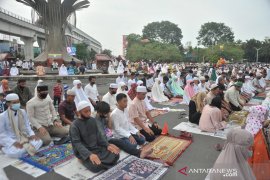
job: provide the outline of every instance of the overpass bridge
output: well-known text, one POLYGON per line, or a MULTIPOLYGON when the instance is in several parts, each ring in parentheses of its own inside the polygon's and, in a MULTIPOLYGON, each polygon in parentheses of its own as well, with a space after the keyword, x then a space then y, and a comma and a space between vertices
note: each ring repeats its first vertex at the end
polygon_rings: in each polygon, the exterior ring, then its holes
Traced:
MULTIPOLYGON (((43 50, 45 45, 45 29, 33 23, 32 22, 32 21, 15 14, 11 12, 0 7, 0 33, 20 37, 20 38, 24 43, 25 58, 28 59, 33 59, 34 57, 33 48, 33 44, 36 40, 38 43, 40 48, 43 50)), ((65 29, 65 34, 67 38, 71 39, 71 42, 76 43, 83 42, 87 44, 92 49, 99 53, 101 52, 102 48, 102 47, 101 43, 86 33, 79 29, 74 26, 71 25, 65 29)))

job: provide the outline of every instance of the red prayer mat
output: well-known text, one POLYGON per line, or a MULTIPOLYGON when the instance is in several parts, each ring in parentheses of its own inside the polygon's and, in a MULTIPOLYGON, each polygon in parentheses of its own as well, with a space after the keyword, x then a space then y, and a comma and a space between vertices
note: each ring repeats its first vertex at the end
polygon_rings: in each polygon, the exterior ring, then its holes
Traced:
POLYGON ((146 158, 153 159, 160 159, 167 163, 169 165, 173 165, 174 163, 189 146, 192 142, 191 140, 188 140, 170 136, 166 136, 160 135, 162 136, 157 137, 154 141, 147 144, 142 148, 153 148, 153 152, 146 158))

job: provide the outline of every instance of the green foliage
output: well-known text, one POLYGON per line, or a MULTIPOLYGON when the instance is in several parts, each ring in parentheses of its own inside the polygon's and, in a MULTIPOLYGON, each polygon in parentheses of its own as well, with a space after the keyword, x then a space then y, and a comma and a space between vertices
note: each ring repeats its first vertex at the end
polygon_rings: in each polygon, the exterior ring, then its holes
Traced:
POLYGON ((127 37, 128 45, 129 48, 131 44, 138 43, 142 40, 142 37, 140 35, 132 33, 133 34, 129 34, 127 37))
POLYGON ((255 39, 251 39, 249 40, 248 40, 242 44, 242 48, 244 49, 244 58, 248 60, 249 61, 255 61, 256 59, 256 49, 254 48, 261 48, 262 46, 262 42, 259 41, 255 39))
POLYGON ((215 63, 222 57, 223 57, 227 60, 232 61, 232 59, 235 63, 235 61, 239 61, 243 59, 244 52, 241 46, 232 43, 228 43, 228 44, 212 46, 210 48, 206 48, 205 51, 203 55, 205 58, 207 60, 211 62, 215 63))
POLYGON ((152 42, 148 43, 134 43, 129 46, 127 53, 127 58, 133 61, 137 61, 142 59, 147 60, 155 60, 167 62, 178 61, 181 59, 181 55, 177 46, 170 44, 166 44, 158 42, 152 42))
POLYGON ((90 60, 94 60, 95 59, 95 55, 98 53, 92 49, 91 49, 89 53, 89 58, 90 60))
POLYGON ((79 43, 81 44, 75 44, 76 50, 77 50, 76 57, 79 59, 84 61, 85 63, 90 57, 90 53, 88 49, 88 45, 84 43, 79 43))
POLYGON ((231 29, 231 28, 225 25, 224 23, 209 22, 202 25, 197 38, 198 42, 199 45, 203 45, 207 47, 214 45, 225 43, 233 43, 234 41, 234 34, 231 29))
POLYGON ((177 24, 172 23, 168 21, 163 21, 159 22, 154 22, 150 23, 144 27, 143 32, 143 38, 148 39, 152 41, 155 41, 168 44, 173 44, 179 47, 183 46, 182 45, 181 42, 182 38, 183 38, 181 29, 179 28, 177 24))
POLYGON ((110 57, 112 57, 112 51, 108 49, 104 49, 101 53, 101 54, 105 54, 109 56, 110 57))

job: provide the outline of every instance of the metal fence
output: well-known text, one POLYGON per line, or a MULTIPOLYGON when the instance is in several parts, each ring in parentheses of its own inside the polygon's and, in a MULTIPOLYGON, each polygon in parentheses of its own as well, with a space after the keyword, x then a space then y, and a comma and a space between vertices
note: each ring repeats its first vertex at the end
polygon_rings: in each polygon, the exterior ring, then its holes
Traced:
POLYGON ((32 24, 31 20, 25 18, 15 14, 7 10, 0 7, 0 12, 1 12, 5 14, 20 20, 28 23, 32 24))

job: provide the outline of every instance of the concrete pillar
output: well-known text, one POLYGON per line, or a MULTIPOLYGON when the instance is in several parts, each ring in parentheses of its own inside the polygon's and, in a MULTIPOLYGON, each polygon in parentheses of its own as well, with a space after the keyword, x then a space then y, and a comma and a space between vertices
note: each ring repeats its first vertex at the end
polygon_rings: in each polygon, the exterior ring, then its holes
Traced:
POLYGON ((24 49, 25 59, 28 60, 32 59, 33 61, 34 57, 34 49, 33 44, 35 40, 34 38, 22 37, 21 39, 24 43, 24 49))
POLYGON ((37 40, 38 44, 41 49, 41 53, 44 51, 45 47, 45 40, 40 38, 37 38, 37 40))

